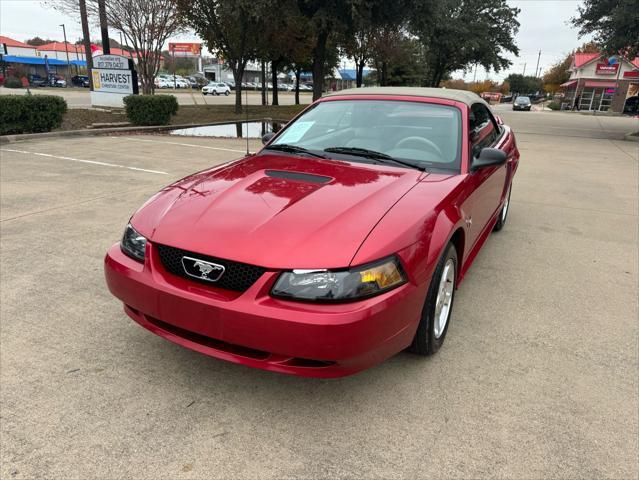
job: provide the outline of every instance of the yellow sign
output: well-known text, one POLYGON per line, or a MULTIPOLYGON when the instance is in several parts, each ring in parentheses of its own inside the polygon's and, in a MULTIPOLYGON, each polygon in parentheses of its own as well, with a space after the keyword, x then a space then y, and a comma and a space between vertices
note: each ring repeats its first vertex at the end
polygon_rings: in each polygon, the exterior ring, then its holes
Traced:
POLYGON ((100 76, 100 72, 93 70, 95 71, 92 71, 93 84, 94 90, 99 90, 101 87, 100 76))

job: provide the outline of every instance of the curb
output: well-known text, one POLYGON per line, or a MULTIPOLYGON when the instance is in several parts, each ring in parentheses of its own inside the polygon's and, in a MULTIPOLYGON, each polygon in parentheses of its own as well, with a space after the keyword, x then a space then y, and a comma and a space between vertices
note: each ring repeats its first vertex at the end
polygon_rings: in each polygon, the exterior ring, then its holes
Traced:
POLYGON ((627 141, 635 142, 639 142, 639 132, 635 132, 634 134, 632 133, 628 133, 624 135, 624 140, 627 141))
POLYGON ((135 133, 149 133, 188 128, 192 128, 208 126, 225 125, 235 123, 260 122, 271 122, 286 123, 290 120, 282 120, 265 117, 260 118, 250 118, 239 121, 225 121, 196 124, 166 125, 162 126, 118 127, 62 131, 27 134, 6 135, 0 136, 0 144, 7 144, 30 140, 34 140, 52 138, 62 138, 66 137, 73 138, 87 137, 112 134, 135 133))

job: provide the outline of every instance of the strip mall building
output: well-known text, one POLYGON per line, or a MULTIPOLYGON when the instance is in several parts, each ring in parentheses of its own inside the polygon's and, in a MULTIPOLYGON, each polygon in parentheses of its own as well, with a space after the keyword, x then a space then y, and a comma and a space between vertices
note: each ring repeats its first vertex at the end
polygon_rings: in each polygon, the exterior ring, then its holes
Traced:
POLYGON ((564 106, 569 109, 576 105, 580 110, 593 111, 610 111, 618 113, 622 113, 627 100, 639 95, 639 56, 632 61, 619 57, 612 61, 607 57, 597 53, 574 53, 570 70, 571 74, 569 81, 561 85, 564 90, 564 106))

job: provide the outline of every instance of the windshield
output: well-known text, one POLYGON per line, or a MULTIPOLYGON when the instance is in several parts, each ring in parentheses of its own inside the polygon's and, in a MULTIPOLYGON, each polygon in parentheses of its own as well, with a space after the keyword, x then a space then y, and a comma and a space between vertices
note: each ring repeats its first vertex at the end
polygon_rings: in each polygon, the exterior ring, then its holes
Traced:
POLYGON ((525 104, 530 103, 530 101, 529 97, 517 97, 516 102, 517 103, 521 104, 525 104))
POLYGON ((455 107, 418 102, 382 100, 338 100, 319 103, 287 127, 271 145, 289 145, 317 152, 328 151, 327 157, 366 161, 366 158, 349 157, 348 149, 365 149, 386 155, 422 169, 431 170, 459 171, 460 159, 461 111, 455 107), (339 152, 330 151, 339 148, 339 152))

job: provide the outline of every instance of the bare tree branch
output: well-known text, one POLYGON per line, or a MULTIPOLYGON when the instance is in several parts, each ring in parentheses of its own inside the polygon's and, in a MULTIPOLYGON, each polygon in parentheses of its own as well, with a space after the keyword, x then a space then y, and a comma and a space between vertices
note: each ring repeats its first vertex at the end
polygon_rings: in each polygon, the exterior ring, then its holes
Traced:
MULTIPOLYGON (((162 49, 168 38, 183 31, 184 27, 181 18, 178 14, 176 0, 106 0, 106 11, 109 27, 122 32, 127 41, 132 47, 137 59, 137 67, 143 93, 151 95, 154 91, 154 81, 159 69, 162 49)), ((44 0, 45 4, 51 6, 55 9, 74 16, 79 16, 79 5, 78 0, 44 0)), ((98 20, 98 0, 86 0, 88 14, 92 19, 98 20)))

